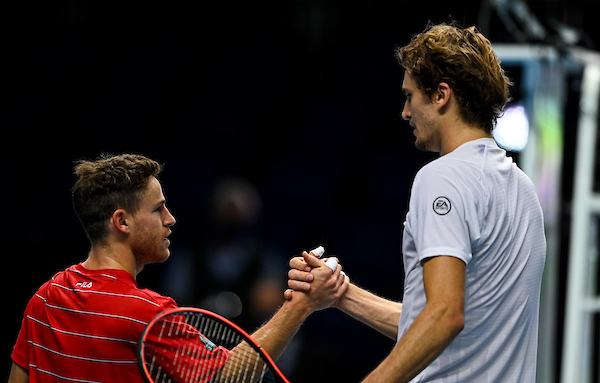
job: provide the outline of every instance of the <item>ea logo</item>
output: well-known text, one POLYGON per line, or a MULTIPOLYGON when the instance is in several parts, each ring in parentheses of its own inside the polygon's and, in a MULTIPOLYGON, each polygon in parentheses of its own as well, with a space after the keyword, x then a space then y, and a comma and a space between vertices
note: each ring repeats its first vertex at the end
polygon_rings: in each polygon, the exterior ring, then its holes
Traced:
POLYGON ((441 215, 445 215, 449 213, 451 209, 451 203, 449 199, 445 197, 439 197, 434 200, 433 205, 433 209, 436 214, 441 215))

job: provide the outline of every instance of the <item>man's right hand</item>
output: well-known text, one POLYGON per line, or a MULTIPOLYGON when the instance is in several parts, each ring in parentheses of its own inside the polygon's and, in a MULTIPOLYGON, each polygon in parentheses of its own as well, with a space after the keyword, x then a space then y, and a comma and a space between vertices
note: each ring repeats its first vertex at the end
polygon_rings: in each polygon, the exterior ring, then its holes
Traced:
POLYGON ((323 261, 311 254, 303 252, 301 257, 295 257, 290 260, 290 265, 291 269, 288 274, 289 279, 288 284, 289 288, 284 294, 285 298, 289 300, 296 299, 310 299, 315 310, 320 310, 331 306, 335 306, 338 301, 344 294, 348 288, 350 282, 349 278, 341 273, 342 268, 339 264, 334 272, 323 261))

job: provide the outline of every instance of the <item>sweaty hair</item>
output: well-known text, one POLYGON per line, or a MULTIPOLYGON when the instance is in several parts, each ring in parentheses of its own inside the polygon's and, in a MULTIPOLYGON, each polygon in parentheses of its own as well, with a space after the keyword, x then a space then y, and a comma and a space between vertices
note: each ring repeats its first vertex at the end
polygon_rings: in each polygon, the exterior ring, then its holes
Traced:
POLYGON ((94 161, 79 160, 75 168, 75 173, 79 178, 72 190, 72 197, 74 209, 92 244, 98 243, 105 239, 107 232, 106 224, 116 209, 123 209, 132 214, 136 213, 149 181, 161 171, 161 166, 155 161, 140 155, 125 154, 116 156, 104 155, 94 161))
POLYGON ((425 31, 415 36, 408 45, 396 50, 400 63, 426 95, 432 97, 439 84, 445 82, 451 87, 460 107, 460 112, 465 122, 478 125, 488 133, 492 131, 498 118, 502 113, 508 98, 508 88, 511 83, 500 65, 500 61, 493 50, 490 41, 477 31, 475 27, 463 28, 452 25, 441 24, 428 26, 425 31))

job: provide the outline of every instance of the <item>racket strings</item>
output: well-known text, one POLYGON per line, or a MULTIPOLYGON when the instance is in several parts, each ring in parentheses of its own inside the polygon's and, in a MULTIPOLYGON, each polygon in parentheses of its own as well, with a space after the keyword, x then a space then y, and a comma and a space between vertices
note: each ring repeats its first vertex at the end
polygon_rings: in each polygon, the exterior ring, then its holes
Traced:
POLYGON ((207 337, 214 340, 232 350, 229 355, 230 362, 219 372, 219 378, 226 374, 230 376, 226 380, 220 381, 233 382, 239 382, 256 381, 258 377, 262 378, 267 371, 267 365, 261 362, 261 355, 249 345, 234 331, 223 326, 219 323, 205 316, 192 315, 187 321, 207 337))
POLYGON ((245 342, 244 342, 234 348, 230 354, 231 365, 227 364, 220 372, 222 379, 225 374, 223 382, 262 382, 265 375, 268 371, 268 367, 262 360, 261 355, 252 348, 245 342))
POLYGON ((187 315, 178 314, 172 317, 166 317, 158 323, 153 330, 157 337, 156 344, 168 344, 173 343, 173 339, 187 339, 193 336, 196 341, 177 342, 169 347, 169 352, 172 356, 166 367, 165 358, 160 357, 159 347, 146 347, 146 363, 150 375, 156 383, 174 383, 193 382, 206 383, 213 382, 232 383, 263 382, 271 368, 263 360, 261 354, 245 341, 243 337, 234 330, 223 324, 206 316, 191 313, 187 315), (220 347, 231 351, 221 353, 214 358, 214 351, 220 351, 220 347), (215 372, 215 365, 219 370, 215 372))

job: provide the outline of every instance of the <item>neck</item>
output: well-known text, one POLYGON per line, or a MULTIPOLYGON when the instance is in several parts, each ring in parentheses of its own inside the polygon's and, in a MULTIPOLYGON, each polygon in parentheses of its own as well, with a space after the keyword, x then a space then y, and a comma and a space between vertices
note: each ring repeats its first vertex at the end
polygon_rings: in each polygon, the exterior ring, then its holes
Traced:
POLYGON ((93 244, 87 259, 83 262, 83 266, 91 270, 114 269, 127 271, 129 273, 135 278, 139 271, 133 254, 129 249, 109 244, 105 245, 93 244))
POLYGON ((470 141, 483 138, 492 138, 492 135, 488 133, 483 129, 475 126, 460 124, 462 125, 454 125, 453 128, 444 130, 444 134, 442 136, 440 152, 440 157, 451 152, 463 144, 470 141))

